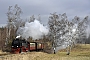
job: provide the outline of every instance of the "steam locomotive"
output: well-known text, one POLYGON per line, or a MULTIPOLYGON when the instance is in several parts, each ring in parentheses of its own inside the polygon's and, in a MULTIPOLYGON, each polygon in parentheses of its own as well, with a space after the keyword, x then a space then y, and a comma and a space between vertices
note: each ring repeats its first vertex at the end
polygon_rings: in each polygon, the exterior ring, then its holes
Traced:
POLYGON ((24 39, 23 40, 18 38, 17 38, 13 40, 11 47, 11 53, 15 53, 15 54, 23 52, 33 51, 37 51, 45 49, 44 48, 44 44, 39 42, 29 42, 24 39))

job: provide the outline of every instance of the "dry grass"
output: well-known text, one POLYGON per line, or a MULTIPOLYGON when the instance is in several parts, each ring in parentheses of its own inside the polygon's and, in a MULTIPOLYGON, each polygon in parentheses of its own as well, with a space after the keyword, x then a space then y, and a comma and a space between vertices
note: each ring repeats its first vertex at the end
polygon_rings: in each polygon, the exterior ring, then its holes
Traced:
POLYGON ((40 52, 30 52, 18 54, 12 54, 8 55, 0 56, 0 60, 90 60, 90 45, 88 44, 85 45, 81 44, 79 45, 78 45, 74 48, 72 50, 70 55, 66 55, 66 52, 64 51, 60 51, 55 54, 51 54, 40 52))

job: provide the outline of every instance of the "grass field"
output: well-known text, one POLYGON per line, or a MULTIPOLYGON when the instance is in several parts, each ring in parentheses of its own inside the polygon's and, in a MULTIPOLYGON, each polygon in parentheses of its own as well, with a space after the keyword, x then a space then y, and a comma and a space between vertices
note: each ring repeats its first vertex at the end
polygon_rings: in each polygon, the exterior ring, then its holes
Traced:
POLYGON ((31 52, 19 54, 12 54, 8 55, 0 56, 0 60, 90 60, 90 45, 88 44, 84 45, 86 44, 80 44, 76 46, 74 47, 76 48, 72 48, 72 50, 70 54, 71 55, 66 55, 66 51, 64 50, 59 51, 55 54, 50 54, 42 52, 31 52))

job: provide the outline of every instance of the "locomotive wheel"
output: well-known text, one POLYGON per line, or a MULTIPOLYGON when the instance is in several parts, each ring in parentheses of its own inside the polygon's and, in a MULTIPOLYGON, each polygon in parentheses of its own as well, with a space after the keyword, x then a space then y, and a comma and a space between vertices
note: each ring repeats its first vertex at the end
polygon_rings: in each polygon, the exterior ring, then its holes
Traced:
POLYGON ((23 52, 22 51, 22 48, 21 47, 19 53, 23 52))

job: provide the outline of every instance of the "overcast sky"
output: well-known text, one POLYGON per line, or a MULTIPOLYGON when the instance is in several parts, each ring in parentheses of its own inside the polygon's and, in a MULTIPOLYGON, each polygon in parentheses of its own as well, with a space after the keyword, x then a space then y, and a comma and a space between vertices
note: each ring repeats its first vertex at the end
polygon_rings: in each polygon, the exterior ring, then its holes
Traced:
POLYGON ((15 6, 15 4, 18 4, 19 8, 20 6, 23 12, 22 16, 21 14, 22 19, 26 19, 27 18, 28 20, 31 15, 35 15, 37 17, 39 13, 41 16, 41 21, 42 19, 44 23, 45 22, 48 20, 48 15, 49 17, 50 13, 57 12, 57 14, 61 14, 66 13, 68 17, 68 19, 73 18, 75 16, 85 17, 85 16, 89 15, 90 17, 90 0, 0 0, 0 21, 1 19, 0 24, 6 24, 7 22, 7 18, 6 14, 8 10, 8 7, 11 6, 15 6))

